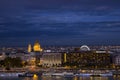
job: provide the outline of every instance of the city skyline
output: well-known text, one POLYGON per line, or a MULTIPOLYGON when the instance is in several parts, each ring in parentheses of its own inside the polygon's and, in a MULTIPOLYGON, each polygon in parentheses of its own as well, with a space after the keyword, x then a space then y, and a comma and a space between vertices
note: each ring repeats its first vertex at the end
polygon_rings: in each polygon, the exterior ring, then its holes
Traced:
POLYGON ((14 46, 25 46, 29 44, 29 43, 33 44, 36 40, 39 40, 41 45, 84 45, 82 44, 91 45, 120 45, 120 9, 119 0, 68 0, 70 1, 64 0, 58 0, 60 1, 52 0, 43 0, 45 1, 39 0, 9 0, 1 0, 0 3, 0 46, 5 46, 9 45, 14 46))

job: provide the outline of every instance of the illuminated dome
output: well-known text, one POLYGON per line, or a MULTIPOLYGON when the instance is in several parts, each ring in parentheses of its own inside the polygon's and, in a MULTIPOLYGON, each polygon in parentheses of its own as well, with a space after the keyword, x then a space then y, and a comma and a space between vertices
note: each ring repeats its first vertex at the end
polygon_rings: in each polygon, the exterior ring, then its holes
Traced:
POLYGON ((90 51, 90 48, 86 45, 84 45, 80 47, 80 50, 83 51, 90 51))
POLYGON ((34 44, 33 49, 35 52, 39 51, 37 52, 42 51, 41 47, 39 43, 39 41, 36 41, 34 44))

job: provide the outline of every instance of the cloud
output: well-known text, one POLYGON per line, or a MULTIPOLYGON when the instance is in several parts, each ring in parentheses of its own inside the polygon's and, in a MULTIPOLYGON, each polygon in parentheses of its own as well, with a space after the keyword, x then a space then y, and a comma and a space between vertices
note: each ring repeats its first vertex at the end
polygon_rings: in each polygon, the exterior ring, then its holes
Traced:
POLYGON ((91 44, 95 42, 98 43, 98 42, 102 43, 107 40, 116 41, 116 44, 120 39, 120 38, 115 35, 120 36, 120 27, 119 29, 120 23, 120 17, 119 12, 120 14, 119 4, 120 0, 68 0, 70 1, 64 0, 58 0, 60 1, 52 0, 0 0, 0 39, 2 40, 1 44, 2 43, 6 42, 6 44, 10 42, 13 45, 17 43, 16 40, 20 44, 25 41, 25 45, 28 41, 32 41, 38 38, 39 39, 45 44, 62 44, 64 43, 69 44, 85 43, 91 43, 91 44))

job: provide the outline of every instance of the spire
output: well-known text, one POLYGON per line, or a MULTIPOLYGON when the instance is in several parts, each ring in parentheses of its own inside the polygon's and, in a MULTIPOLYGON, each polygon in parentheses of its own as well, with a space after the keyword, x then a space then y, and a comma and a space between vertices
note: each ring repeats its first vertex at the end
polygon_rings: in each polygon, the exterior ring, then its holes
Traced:
POLYGON ((32 47, 30 43, 28 46, 28 52, 31 52, 32 51, 32 47))

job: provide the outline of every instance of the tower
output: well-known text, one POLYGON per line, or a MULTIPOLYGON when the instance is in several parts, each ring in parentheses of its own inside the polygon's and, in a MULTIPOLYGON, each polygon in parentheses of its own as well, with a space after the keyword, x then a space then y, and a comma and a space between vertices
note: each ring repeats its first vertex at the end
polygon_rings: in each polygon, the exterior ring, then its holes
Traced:
POLYGON ((32 51, 32 47, 30 43, 28 46, 28 52, 31 52, 32 51))
POLYGON ((35 65, 40 65, 41 63, 42 53, 42 49, 39 43, 39 41, 35 41, 34 45, 33 46, 33 50, 35 54, 36 59, 35 63, 37 64, 35 65))
POLYGON ((42 51, 41 47, 39 43, 39 41, 37 41, 34 43, 33 50, 36 52, 41 52, 42 51))

